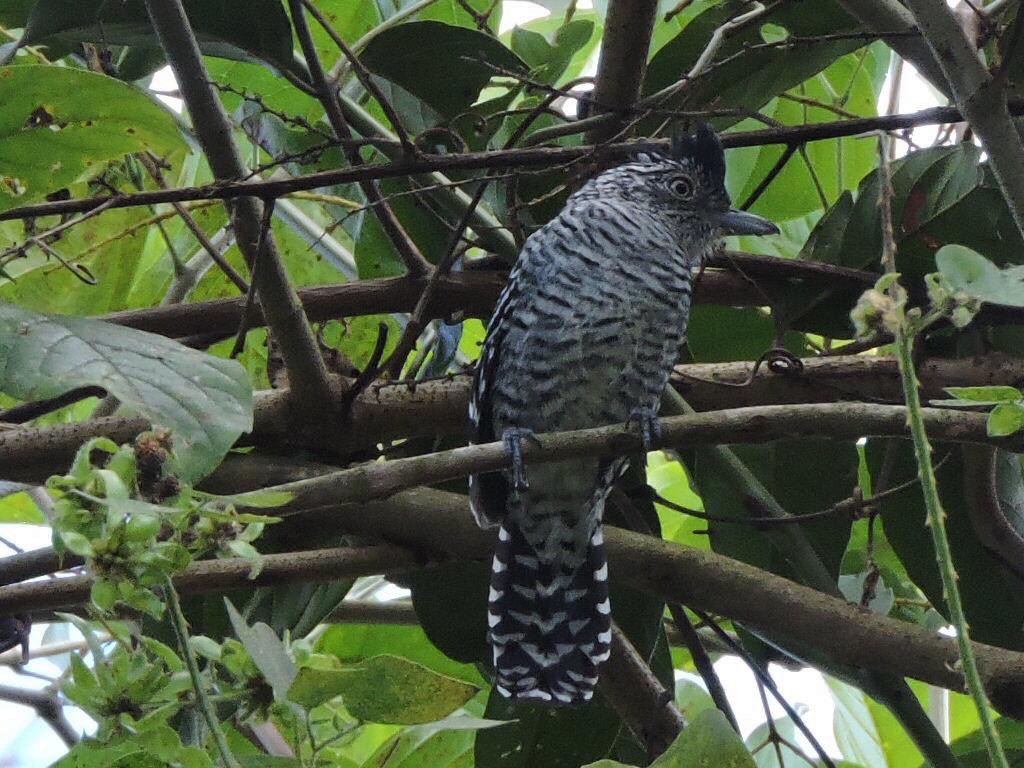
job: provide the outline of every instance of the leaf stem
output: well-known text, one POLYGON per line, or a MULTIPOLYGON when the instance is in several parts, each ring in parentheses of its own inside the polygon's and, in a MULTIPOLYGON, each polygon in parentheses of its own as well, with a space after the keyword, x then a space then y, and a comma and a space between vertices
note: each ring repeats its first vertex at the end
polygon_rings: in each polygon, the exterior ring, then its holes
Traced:
POLYGON ((204 688, 196 658, 189 641, 189 636, 186 622, 177 593, 170 577, 167 577, 164 587, 169 607, 169 617, 184 658, 199 705, 226 768, 242 768, 232 753, 220 725, 211 701, 204 688))

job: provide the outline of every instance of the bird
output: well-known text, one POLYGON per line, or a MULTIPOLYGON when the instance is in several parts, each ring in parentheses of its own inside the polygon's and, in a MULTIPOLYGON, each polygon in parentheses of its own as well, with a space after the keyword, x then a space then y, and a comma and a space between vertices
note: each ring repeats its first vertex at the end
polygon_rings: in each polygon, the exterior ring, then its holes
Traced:
POLYGON ((600 665, 611 655, 611 621, 606 562, 601 521, 606 498, 628 458, 575 458, 523 467, 523 445, 542 433, 624 423, 639 433, 646 451, 660 434, 657 418, 659 401, 684 342, 694 275, 725 234, 767 235, 779 230, 765 218, 732 208, 726 187, 723 145, 712 129, 702 123, 692 135, 676 135, 667 151, 654 142, 635 142, 626 161, 595 176, 569 197, 560 213, 526 239, 489 323, 474 372, 469 408, 470 444, 501 441, 510 459, 510 469, 469 476, 470 510, 481 528, 498 528, 488 596, 488 637, 492 649, 496 690, 506 698, 574 707, 592 699, 600 665))

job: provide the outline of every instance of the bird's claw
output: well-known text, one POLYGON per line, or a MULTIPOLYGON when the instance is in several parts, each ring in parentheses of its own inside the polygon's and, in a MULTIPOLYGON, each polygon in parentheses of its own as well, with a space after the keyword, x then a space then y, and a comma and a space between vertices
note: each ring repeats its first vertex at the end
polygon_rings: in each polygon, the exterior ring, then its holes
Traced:
POLYGON ((532 430, 517 427, 504 429, 502 436, 502 441, 511 460, 512 485, 515 492, 520 493, 529 490, 529 483, 527 479, 522 450, 523 441, 526 440, 538 446, 539 442, 532 430))
POLYGON ((662 428, 655 409, 648 407, 641 407, 634 410, 627 419, 626 426, 627 430, 638 432, 641 439, 644 452, 646 453, 652 450, 654 442, 660 440, 662 433, 662 428))

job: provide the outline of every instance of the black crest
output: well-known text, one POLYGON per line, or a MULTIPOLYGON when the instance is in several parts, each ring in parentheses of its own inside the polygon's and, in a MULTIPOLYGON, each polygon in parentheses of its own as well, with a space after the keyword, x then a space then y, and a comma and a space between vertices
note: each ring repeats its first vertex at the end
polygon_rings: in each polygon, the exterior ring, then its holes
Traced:
POLYGON ((678 159, 689 158, 704 170, 715 183, 723 186, 725 177, 725 166, 724 151, 718 135, 705 123, 700 122, 694 135, 687 135, 677 132, 673 135, 672 144, 672 156, 678 159))

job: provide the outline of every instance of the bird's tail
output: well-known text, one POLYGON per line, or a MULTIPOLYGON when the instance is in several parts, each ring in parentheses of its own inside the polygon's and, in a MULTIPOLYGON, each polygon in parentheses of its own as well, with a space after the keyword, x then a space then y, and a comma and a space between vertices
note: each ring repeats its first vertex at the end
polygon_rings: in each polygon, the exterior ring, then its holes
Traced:
POLYGON ((577 557, 567 556, 560 564, 543 561, 515 523, 507 518, 501 525, 494 557, 489 600, 489 637, 493 650, 497 688, 503 695, 563 705, 577 704, 590 700, 598 677, 598 666, 609 657, 611 637, 606 563, 601 528, 598 524, 584 553, 577 557))

